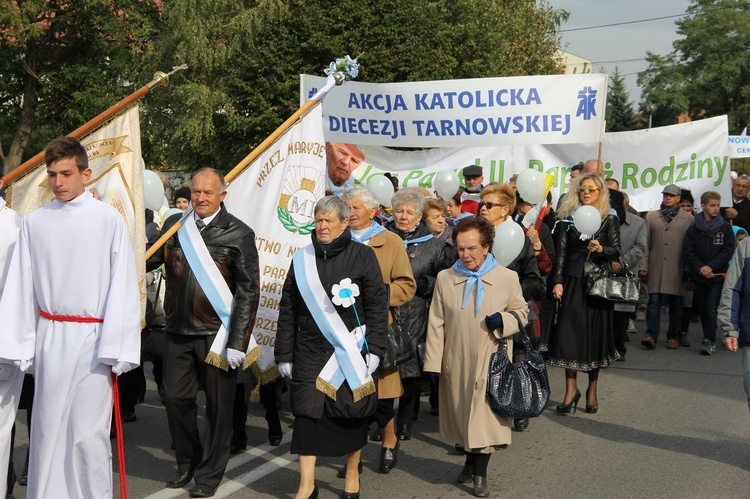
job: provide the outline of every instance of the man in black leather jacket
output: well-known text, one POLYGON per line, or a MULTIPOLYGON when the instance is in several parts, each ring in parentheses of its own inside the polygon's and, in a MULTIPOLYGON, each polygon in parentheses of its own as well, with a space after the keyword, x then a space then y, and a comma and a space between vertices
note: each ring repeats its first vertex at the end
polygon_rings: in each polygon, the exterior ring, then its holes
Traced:
MULTIPOLYGON (((190 497, 211 497, 220 483, 229 458, 232 427, 232 410, 237 378, 235 367, 241 364, 251 335, 259 301, 259 264, 254 232, 240 220, 228 213, 222 202, 226 194, 224 176, 217 170, 205 167, 193 175, 191 200, 194 212, 184 223, 196 223, 210 255, 234 297, 226 346, 229 364, 235 366, 226 370, 204 362, 221 324, 220 319, 201 288, 184 254, 177 235, 173 236, 148 262, 147 268, 152 269, 164 263, 166 286, 165 301, 164 400, 177 460, 177 471, 165 486, 172 488, 184 487, 195 477, 196 485, 190 492, 190 497), (196 397, 199 386, 206 392, 206 427, 203 443, 198 434, 196 397)), ((163 233, 176 223, 182 215, 174 215, 164 223, 163 233)))

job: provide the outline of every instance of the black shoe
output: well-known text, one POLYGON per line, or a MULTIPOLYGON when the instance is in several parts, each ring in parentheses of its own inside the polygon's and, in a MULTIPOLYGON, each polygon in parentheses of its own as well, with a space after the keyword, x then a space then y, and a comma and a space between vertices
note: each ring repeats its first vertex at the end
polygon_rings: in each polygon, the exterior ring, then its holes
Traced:
POLYGON ((246 443, 239 442, 235 442, 231 444, 230 450, 230 454, 236 454, 244 451, 248 448, 246 443))
POLYGON ((461 444, 455 444, 454 447, 456 453, 461 454, 465 454, 465 449, 463 445, 461 444))
POLYGON ((282 435, 269 435, 269 437, 268 437, 270 445, 275 446, 279 446, 281 442, 282 438, 282 435))
POLYGON ((121 420, 124 422, 133 422, 137 421, 137 416, 134 410, 132 412, 124 414, 121 415, 121 420))
MULTIPOLYGON (((337 478, 341 478, 342 479, 346 477, 346 471, 347 469, 346 462, 343 467, 336 474, 337 478)), ((361 459, 358 465, 358 473, 362 475, 363 467, 361 459)))
POLYGON ((318 499, 319 491, 319 490, 317 487, 317 485, 315 485, 313 490, 309 496, 308 495, 308 499, 318 499))
POLYGON ((194 471, 190 470, 181 472, 178 469, 174 474, 167 482, 165 486, 168 488, 181 488, 188 484, 193 478, 194 471))
POLYGON ((516 431, 521 432, 528 428, 529 424, 529 418, 514 418, 513 423, 513 430, 516 431))
POLYGON ((682 347, 690 348, 690 344, 688 338, 688 334, 686 333, 680 333, 678 340, 679 341, 679 345, 682 347))
POLYGON ((411 424, 404 424, 402 425, 398 425, 398 428, 396 432, 397 438, 400 440, 411 440, 411 424))
POLYGON ((398 460, 398 451, 400 443, 401 442, 397 442, 395 447, 392 449, 384 447, 381 447, 381 452, 379 462, 379 469, 380 473, 388 474, 396 465, 398 460))
POLYGON ((487 484, 487 480, 486 476, 473 476, 473 495, 476 497, 489 497, 489 489, 487 484))
POLYGON ((436 407, 431 407, 430 411, 430 415, 437 416, 439 415, 439 409, 436 405, 436 407))
POLYGON ((360 499, 360 491, 354 492, 348 492, 344 490, 341 495, 341 499, 360 499))
POLYGON ((466 483, 471 482, 474 476, 475 466, 470 464, 465 464, 462 470, 458 476, 456 480, 459 483, 466 483))
POLYGON ((28 479, 29 457, 29 450, 27 449, 24 467, 18 479, 18 484, 25 487, 28 483, 28 479))
POLYGON ((581 398, 581 394, 579 390, 576 390, 576 394, 571 402, 567 404, 561 404, 556 407, 557 414, 568 414, 572 412, 575 413, 577 409, 577 404, 580 398, 581 398))
POLYGON ((591 414, 596 414, 598 410, 598 400, 596 405, 589 405, 588 402, 588 395, 589 391, 587 388, 586 395, 586 403, 585 412, 591 414))
POLYGON ((191 488, 189 492, 189 496, 193 498, 202 498, 213 497, 216 491, 216 487, 212 487, 204 485, 196 485, 195 487, 191 488))
POLYGON ((383 438, 382 435, 382 431, 380 428, 376 427, 374 431, 371 433, 369 437, 371 441, 378 442, 382 442, 383 438))

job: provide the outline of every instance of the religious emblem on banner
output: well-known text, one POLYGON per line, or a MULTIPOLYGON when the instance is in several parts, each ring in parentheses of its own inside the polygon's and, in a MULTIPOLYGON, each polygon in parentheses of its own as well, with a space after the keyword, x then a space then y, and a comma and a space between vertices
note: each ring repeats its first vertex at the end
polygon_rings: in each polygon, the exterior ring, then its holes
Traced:
POLYGON ((323 175, 319 171, 312 167, 292 165, 288 167, 287 173, 277 207, 277 216, 283 227, 290 232, 305 235, 310 234, 314 228, 314 208, 317 200, 322 196, 322 192, 319 193, 315 190, 322 190, 324 183, 323 175))

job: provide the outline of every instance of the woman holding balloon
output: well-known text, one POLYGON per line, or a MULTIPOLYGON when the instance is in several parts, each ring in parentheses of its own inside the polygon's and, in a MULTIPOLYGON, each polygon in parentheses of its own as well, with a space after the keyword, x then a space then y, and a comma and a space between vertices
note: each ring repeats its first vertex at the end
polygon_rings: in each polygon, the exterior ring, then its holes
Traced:
POLYGON ((557 230, 561 230, 555 264, 552 276, 552 296, 560 302, 557 322, 551 334, 548 355, 550 365, 565 368, 566 390, 563 403, 557 406, 557 413, 564 414, 576 411, 581 394, 577 387, 577 371, 588 372, 589 383, 586 393, 586 413, 596 413, 598 409, 597 387, 600 368, 605 368, 619 357, 615 345, 613 333, 613 302, 591 298, 587 294, 583 264, 588 260, 600 265, 604 265, 619 258, 620 248, 619 224, 615 216, 610 215, 609 193, 601 176, 591 173, 579 176, 573 181, 570 192, 561 200, 558 217, 568 222, 558 224, 557 230))

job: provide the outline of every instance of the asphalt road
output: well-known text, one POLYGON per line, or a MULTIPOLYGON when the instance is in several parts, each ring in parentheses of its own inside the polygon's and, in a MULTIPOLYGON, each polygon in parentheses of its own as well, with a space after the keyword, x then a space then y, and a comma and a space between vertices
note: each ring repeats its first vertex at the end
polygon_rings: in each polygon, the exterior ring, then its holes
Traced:
MULTIPOLYGON (((691 349, 666 350, 663 337, 655 351, 645 351, 639 344, 646 323, 638 322, 639 334, 632 336, 625 362, 618 362, 601 373, 599 385, 599 413, 591 416, 582 410, 573 415, 556 415, 555 408, 564 395, 564 372, 557 368, 550 369, 552 400, 546 412, 523 433, 513 433, 513 445, 491 457, 488 478, 493 497, 609 497, 750 498, 750 416, 742 384, 741 353, 731 353, 719 348, 713 356, 699 356, 700 324, 691 324, 691 349)), ((402 442, 398 466, 387 476, 376 472, 380 445, 370 442, 363 451, 362 496, 393 499, 472 497, 471 486, 454 482, 464 460, 439 438, 437 417, 428 414, 429 405, 425 396, 411 441, 402 442)), ((252 404, 246 426, 252 447, 245 452, 232 457, 217 497, 249 498, 294 497, 298 478, 297 456, 289 454, 292 418, 285 397, 282 418, 286 434, 279 448, 268 445, 262 406, 252 404)), ((187 489, 164 489, 163 484, 175 470, 166 416, 151 380, 145 402, 137 407, 138 421, 124 425, 129 494, 131 498, 188 498, 187 489)), ((334 476, 344 459, 320 458, 315 479, 322 499, 340 497, 344 481, 334 476)), ((19 412, 15 461, 22 464, 27 445, 24 413, 19 412)), ((16 485, 13 498, 25 498, 25 488, 16 485)), ((582 393, 586 387, 585 375, 578 376, 582 393)), ((115 471, 114 488, 118 497, 119 477, 115 471)))

